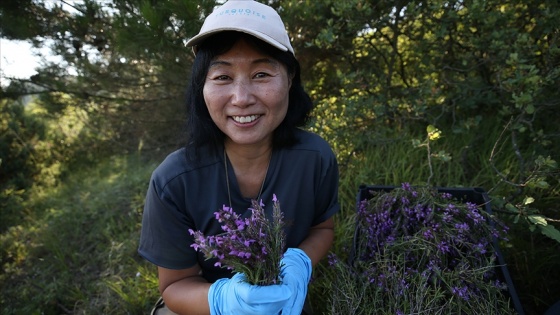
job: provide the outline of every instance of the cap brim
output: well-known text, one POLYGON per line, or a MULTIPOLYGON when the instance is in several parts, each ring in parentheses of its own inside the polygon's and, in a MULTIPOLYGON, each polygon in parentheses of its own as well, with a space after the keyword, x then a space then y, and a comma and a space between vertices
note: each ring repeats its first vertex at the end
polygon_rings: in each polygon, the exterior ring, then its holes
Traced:
POLYGON ((236 27, 224 27, 220 28, 217 28, 210 31, 199 34, 193 37, 187 41, 186 46, 193 48, 193 53, 197 51, 196 47, 200 44, 206 39, 212 35, 222 32, 227 31, 233 31, 242 32, 253 36, 283 51, 288 51, 289 49, 285 46, 280 43, 267 35, 251 29, 247 29, 236 27))

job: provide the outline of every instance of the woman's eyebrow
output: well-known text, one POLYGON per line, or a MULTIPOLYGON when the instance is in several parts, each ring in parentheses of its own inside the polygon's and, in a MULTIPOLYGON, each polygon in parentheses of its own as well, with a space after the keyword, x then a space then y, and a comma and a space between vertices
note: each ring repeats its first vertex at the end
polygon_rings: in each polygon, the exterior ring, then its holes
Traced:
MULTIPOLYGON (((278 61, 272 58, 268 58, 264 57, 266 58, 259 58, 252 61, 251 64, 267 64, 274 65, 274 66, 278 65, 278 61)), ((210 63, 209 68, 222 65, 225 66, 231 66, 232 64, 231 62, 223 60, 215 60, 210 63)))
POLYGON ((231 63, 226 61, 220 60, 215 60, 210 63, 209 68, 210 68, 221 65, 230 66, 231 64, 231 63))
POLYGON ((259 64, 263 63, 273 65, 277 65, 278 63, 279 62, 272 58, 260 58, 253 61, 252 64, 259 64))

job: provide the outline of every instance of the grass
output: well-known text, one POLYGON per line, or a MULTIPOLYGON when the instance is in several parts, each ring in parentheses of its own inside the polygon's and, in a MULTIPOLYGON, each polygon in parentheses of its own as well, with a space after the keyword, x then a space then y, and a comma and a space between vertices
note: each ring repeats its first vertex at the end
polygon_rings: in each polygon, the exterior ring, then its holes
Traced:
MULTIPOLYGON (((150 174, 159 161, 145 160, 134 155, 110 158, 95 165, 85 165, 55 186, 35 189, 28 200, 21 205, 23 219, 16 225, 10 227, 0 237, 2 271, 0 275, 0 313, 5 314, 147 314, 158 297, 156 268, 140 258, 136 252, 140 229, 143 201, 150 174)), ((372 139, 356 154, 341 162, 340 193, 341 213, 336 216, 337 232, 333 252, 340 252, 350 244, 354 231, 353 217, 359 184, 380 185, 398 185, 403 182, 422 185, 429 176, 428 161, 424 149, 413 147, 410 140, 413 135, 400 132, 398 138, 372 139)), ((532 233, 521 223, 514 225, 506 218, 513 227, 510 236, 511 242, 504 246, 518 293, 528 314, 542 314, 545 309, 560 297, 557 289, 560 285, 560 245, 536 233, 532 233)), ((471 134, 458 136, 447 134, 432 145, 435 151, 444 150, 454 156, 450 163, 433 160, 434 174, 431 184, 442 187, 481 187, 488 191, 499 182, 488 162, 488 157, 499 130, 490 128, 471 134)), ((312 303, 317 314, 328 313, 327 302, 330 292, 319 284, 324 280, 323 274, 329 270, 325 263, 315 270, 310 291, 312 303)), ((547 204, 558 204, 560 198, 556 187, 545 198, 547 204)), ((514 168, 514 160, 502 159, 498 166, 503 169, 514 168)))
POLYGON ((29 202, 24 205, 27 212, 24 221, 8 230, 1 238, 3 272, 0 276, 2 290, 1 309, 3 314, 137 314, 144 313, 157 297, 157 281, 154 267, 142 260, 136 253, 144 195, 150 174, 155 165, 131 156, 112 158, 90 168, 85 168, 71 175, 56 187, 33 191, 29 202))

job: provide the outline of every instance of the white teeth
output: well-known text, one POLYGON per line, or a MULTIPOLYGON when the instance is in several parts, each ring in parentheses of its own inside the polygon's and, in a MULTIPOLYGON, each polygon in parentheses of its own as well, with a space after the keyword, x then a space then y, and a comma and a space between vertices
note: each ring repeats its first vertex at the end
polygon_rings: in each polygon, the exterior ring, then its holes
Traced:
POLYGON ((252 122, 261 116, 259 115, 252 115, 250 116, 232 116, 235 121, 239 123, 248 123, 252 122))

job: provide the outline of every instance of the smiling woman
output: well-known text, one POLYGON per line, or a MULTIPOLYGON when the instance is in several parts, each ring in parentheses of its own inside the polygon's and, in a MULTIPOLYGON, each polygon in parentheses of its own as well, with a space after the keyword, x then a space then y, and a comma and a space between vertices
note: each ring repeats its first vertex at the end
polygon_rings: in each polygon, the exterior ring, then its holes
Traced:
MULTIPOLYGON (((338 168, 336 158, 328 143, 317 135, 301 129, 307 123, 313 103, 301 84, 300 68, 282 21, 274 9, 259 2, 230 0, 207 17, 199 33, 188 41, 187 46, 194 48, 195 56, 187 97, 188 123, 188 138, 186 147, 170 154, 153 173, 145 204, 139 253, 158 267, 159 285, 166 307, 177 313, 218 314, 279 314, 289 315, 312 314, 306 306, 307 288, 312 269, 328 252, 334 237, 334 214, 339 211, 338 194, 338 168), (251 204, 272 199, 283 200, 282 212, 287 224, 285 228, 286 242, 276 248, 281 254, 279 283, 263 286, 238 281, 247 277, 243 271, 234 275, 194 250, 194 238, 188 231, 198 231, 211 238, 223 232, 213 213, 225 206, 242 219, 251 217, 251 204)), ((266 219, 274 217, 272 204, 264 206, 266 219)))

